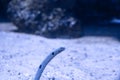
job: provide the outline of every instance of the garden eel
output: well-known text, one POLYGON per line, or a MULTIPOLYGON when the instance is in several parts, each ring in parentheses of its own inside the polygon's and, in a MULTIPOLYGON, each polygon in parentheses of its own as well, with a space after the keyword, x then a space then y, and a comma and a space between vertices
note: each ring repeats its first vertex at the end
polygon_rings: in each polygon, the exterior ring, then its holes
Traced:
POLYGON ((43 61, 40 65, 35 76, 34 80, 39 80, 44 70, 47 65, 56 55, 65 50, 65 48, 63 47, 61 47, 57 49, 48 55, 43 61))

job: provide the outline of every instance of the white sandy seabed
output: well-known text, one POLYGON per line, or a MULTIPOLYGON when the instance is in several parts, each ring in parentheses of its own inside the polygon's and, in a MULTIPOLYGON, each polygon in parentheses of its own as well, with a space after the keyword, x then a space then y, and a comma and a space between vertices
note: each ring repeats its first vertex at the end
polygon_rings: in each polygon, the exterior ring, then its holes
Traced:
POLYGON ((88 36, 76 39, 49 39, 38 36, 9 32, 0 31, 0 80, 33 80, 37 70, 40 64, 51 52, 60 47, 64 47, 67 49, 61 53, 56 56, 47 66, 42 74, 41 79, 42 80, 120 80, 120 42, 113 38, 107 37, 96 37, 88 36))

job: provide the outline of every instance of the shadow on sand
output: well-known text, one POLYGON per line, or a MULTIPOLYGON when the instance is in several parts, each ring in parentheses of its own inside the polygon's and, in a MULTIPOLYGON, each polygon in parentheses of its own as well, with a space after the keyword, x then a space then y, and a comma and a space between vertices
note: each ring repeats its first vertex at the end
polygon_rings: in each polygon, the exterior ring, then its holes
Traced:
POLYGON ((0 15, 0 23, 7 23, 11 21, 6 17, 1 15, 0 15))
POLYGON ((83 27, 82 31, 83 29, 83 36, 99 36, 97 37, 101 36, 108 37, 112 37, 117 39, 120 40, 120 23, 110 23, 108 24, 103 24, 95 25, 97 24, 93 25, 85 25, 81 27, 83 27))

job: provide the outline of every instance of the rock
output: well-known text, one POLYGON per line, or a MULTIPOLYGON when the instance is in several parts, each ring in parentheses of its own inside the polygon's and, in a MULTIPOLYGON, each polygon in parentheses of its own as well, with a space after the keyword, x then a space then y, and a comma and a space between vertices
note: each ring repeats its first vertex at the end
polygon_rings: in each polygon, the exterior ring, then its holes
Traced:
POLYGON ((40 35, 48 37, 51 37, 66 36, 64 35, 69 36, 76 37, 80 36, 81 27, 80 26, 80 21, 77 19, 72 11, 73 8, 76 2, 76 0, 64 0, 66 1, 60 0, 21 0, 12 0, 9 4, 8 10, 9 16, 10 18, 19 29, 19 30, 31 33, 35 33, 40 35))

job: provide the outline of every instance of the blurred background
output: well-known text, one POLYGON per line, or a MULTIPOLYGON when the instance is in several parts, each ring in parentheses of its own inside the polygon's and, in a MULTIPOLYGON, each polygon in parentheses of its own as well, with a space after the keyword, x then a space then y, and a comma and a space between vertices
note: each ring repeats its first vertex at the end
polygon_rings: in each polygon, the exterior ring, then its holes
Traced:
POLYGON ((33 34, 42 36, 50 38, 76 38, 84 36, 111 36, 119 39, 120 33, 120 1, 118 0, 0 0, 0 30, 4 30, 18 32, 33 34))

